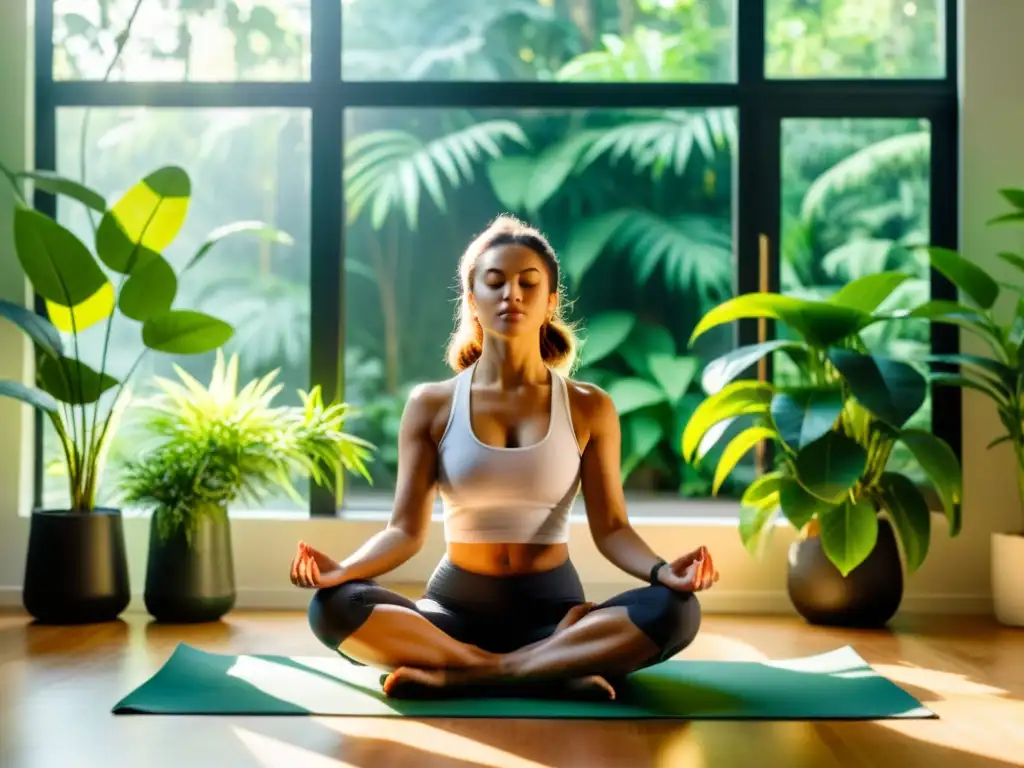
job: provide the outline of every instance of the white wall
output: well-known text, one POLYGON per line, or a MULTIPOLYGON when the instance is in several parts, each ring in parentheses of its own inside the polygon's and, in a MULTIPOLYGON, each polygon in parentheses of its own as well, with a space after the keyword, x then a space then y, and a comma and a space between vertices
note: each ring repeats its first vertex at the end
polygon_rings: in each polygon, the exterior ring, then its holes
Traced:
MULTIPOLYGON (((1001 185, 1024 185, 1024 150, 1019 143, 1024 112, 1019 73, 1024 70, 1024 49, 1018 42, 1018 30, 1024 29, 1024 3, 1019 0, 973 0, 965 10, 962 188, 963 210, 962 243, 967 252, 990 263, 1010 235, 987 231, 979 224, 1001 209, 994 190, 1001 185)), ((945 521, 936 516, 930 558, 908 585, 903 610, 970 612, 990 610, 989 537, 991 531, 1022 527, 1011 458, 1005 447, 987 452, 984 447, 997 433, 996 421, 987 404, 966 394, 964 413, 965 514, 962 535, 953 542, 945 534, 945 521)), ((723 580, 701 600, 709 611, 791 611, 785 592, 786 548, 794 536, 789 528, 780 528, 762 562, 752 560, 741 546, 734 526, 719 520, 691 518, 685 522, 635 520, 636 527, 658 552, 669 558, 704 543, 714 552, 723 580)), ((302 537, 342 557, 382 526, 383 521, 319 520, 238 516, 234 528, 240 606, 303 606, 309 595, 290 586, 285 574, 296 541, 302 537)), ((18 603, 27 538, 31 450, 25 428, 30 425, 29 413, 8 401, 0 400, 0 434, 12 438, 0 442, 0 602, 18 603)), ((18 166, 28 138, 25 115, 17 107, 24 102, 29 53, 26 48, 24 0, 4 0, 0 30, 0 70, 14 76, 14 93, 5 93, 0 112, 0 158, 18 166)), ((592 595, 599 598, 610 591, 636 586, 635 582, 602 559, 590 542, 584 525, 573 529, 572 554, 592 595)), ((383 580, 410 581, 426 579, 444 549, 439 524, 435 524, 424 552, 383 580)), ((0 292, 6 299, 20 296, 6 205, 0 219, 0 292)), ((146 520, 127 520, 133 590, 141 591, 145 566, 146 520)), ((25 351, 18 336, 0 328, 0 376, 23 376, 25 351)), ((699 511, 703 503, 679 508, 699 511)))

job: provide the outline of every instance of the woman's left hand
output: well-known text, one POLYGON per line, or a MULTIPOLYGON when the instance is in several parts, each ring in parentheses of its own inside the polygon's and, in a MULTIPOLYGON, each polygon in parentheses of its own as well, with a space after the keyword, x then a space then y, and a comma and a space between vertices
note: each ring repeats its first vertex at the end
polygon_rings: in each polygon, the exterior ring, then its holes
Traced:
POLYGON ((659 581, 674 590, 684 592, 694 592, 708 589, 719 580, 719 574, 715 568, 710 554, 704 545, 695 550, 686 554, 669 563, 667 567, 662 567, 658 573, 659 581))

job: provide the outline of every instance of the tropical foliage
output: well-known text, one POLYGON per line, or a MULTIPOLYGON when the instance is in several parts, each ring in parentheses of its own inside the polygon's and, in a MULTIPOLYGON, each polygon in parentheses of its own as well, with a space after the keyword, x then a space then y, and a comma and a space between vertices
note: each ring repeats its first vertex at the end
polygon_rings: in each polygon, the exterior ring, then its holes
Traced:
POLYGON ((709 446, 720 440, 732 422, 741 417, 753 417, 753 423, 730 438, 715 469, 714 488, 716 492, 741 457, 766 440, 775 449, 776 461, 771 471, 760 476, 745 490, 739 530, 744 544, 754 553, 760 552, 780 514, 801 533, 811 525, 820 537, 824 552, 845 577, 875 549, 880 515, 890 520, 910 573, 924 562, 930 543, 931 516, 927 500, 913 480, 888 466, 895 444, 902 444, 912 453, 940 499, 952 537, 958 535, 961 525, 962 482, 960 465, 950 446, 929 432, 906 426, 925 401, 928 380, 915 367, 892 357, 868 351, 860 333, 876 324, 897 321, 903 314, 879 309, 908 275, 886 271, 856 279, 827 300, 810 300, 770 293, 746 294, 720 305, 705 316, 694 331, 694 339, 720 325, 746 318, 766 318, 785 324, 796 338, 775 340, 735 350, 711 362, 703 371, 704 387, 712 394, 698 407, 683 434, 683 454, 688 461, 703 462, 709 446), (750 365, 777 351, 789 355, 801 373, 799 384, 790 386, 740 378, 750 365))
POLYGON ((219 349, 209 385, 205 386, 176 365, 177 381, 156 377, 159 394, 139 401, 132 409, 138 411, 137 456, 126 461, 117 480, 123 502, 153 510, 158 534, 165 538, 181 526, 191 542, 203 515, 218 514, 237 501, 257 506, 273 491, 283 491, 299 503, 302 500, 294 485, 296 478, 309 478, 320 486, 331 487, 344 470, 368 476, 366 464, 371 457, 372 446, 343 430, 349 408, 343 404, 324 405, 320 389, 299 393, 301 406, 276 406, 273 402, 282 389, 275 370, 238 388, 239 359, 235 354, 228 361, 219 349))
POLYGON ((0 382, 0 394, 10 395, 43 410, 58 437, 67 476, 71 510, 84 513, 93 510, 107 453, 127 398, 127 386, 140 361, 151 352, 196 356, 218 348, 231 338, 234 329, 220 318, 176 305, 179 277, 200 262, 218 242, 230 235, 248 231, 275 232, 260 222, 237 222, 213 231, 178 274, 162 255, 185 223, 191 195, 191 179, 181 167, 165 166, 146 175, 109 208, 103 196, 83 184, 51 173, 14 172, 0 167, 15 191, 14 234, 16 255, 34 291, 46 304, 45 318, 10 302, 0 303, 0 314, 20 327, 32 339, 36 353, 36 385, 32 388, 13 381, 0 382), (95 256, 73 232, 50 217, 28 206, 20 186, 27 179, 37 188, 76 201, 101 218, 94 230, 95 256), (124 375, 113 376, 107 360, 111 325, 116 315, 135 324, 139 353, 124 375), (80 334, 101 323, 105 334, 97 366, 82 358, 80 334))
MULTIPOLYGON (((502 209, 518 213, 544 229, 561 253, 566 291, 586 340, 579 376, 606 385, 624 414, 624 468, 631 491, 711 493, 714 473, 691 466, 681 456, 681 432, 704 397, 700 367, 734 346, 728 329, 714 329, 687 347, 700 315, 735 294, 733 177, 742 179, 733 109, 624 110, 610 109, 345 109, 345 243, 344 400, 357 407, 345 422, 353 433, 381 447, 368 471, 385 495, 395 477, 397 424, 408 392, 419 381, 447 376, 441 353, 452 319, 456 260, 470 238, 502 209)), ((96 109, 59 111, 57 168, 113 195, 156 164, 180 164, 192 176, 197 196, 189 226, 164 256, 175 268, 185 265, 206 231, 234 219, 269 221, 295 238, 225 243, 221 259, 200 262, 178 285, 182 302, 231 323, 236 332, 224 346, 249 379, 280 369, 284 400, 309 387, 311 259, 309 228, 311 158, 308 115, 299 109, 96 109)), ((490 4, 467 0, 353 0, 342 4, 342 75, 349 80, 424 79, 729 82, 735 78, 735 0, 520 0, 490 4)), ((866 269, 909 272, 889 303, 906 308, 927 299, 926 258, 910 246, 927 242, 928 127, 914 120, 791 120, 784 135, 781 270, 784 293, 825 298, 866 269)), ((301 80, 309 76, 308 3, 284 0, 226 3, 187 0, 144 0, 124 52, 109 66, 136 3, 130 0, 63 0, 55 6, 56 77, 134 80, 301 80)), ((913 18, 894 0, 865 0, 853 16, 847 3, 768 2, 767 70, 782 76, 932 76, 941 62, 936 8, 920 2, 913 18)), ((926 322, 866 328, 865 341, 880 352, 923 354, 928 339, 926 322)), ((136 374, 169 375, 172 362, 200 380, 210 374, 214 355, 145 357, 136 374)), ((138 349, 131 323, 112 324, 109 368, 127 371, 138 349)), ((743 461, 719 490, 738 497, 754 477, 753 461, 743 461)), ((78 209, 61 207, 61 222, 84 238, 90 224, 78 209)), ((114 463, 131 457, 130 424, 109 450, 114 463)), ((88 332, 82 339, 83 359, 98 360, 104 339, 88 332)), ((62 466, 57 436, 49 432, 44 446, 53 466, 62 466)), ((780 358, 775 369, 781 381, 797 373, 780 358)), ((928 399, 911 425, 927 424, 928 399)), ((370 489, 352 481, 346 491, 370 489)))
MULTIPOLYGON (((936 385, 960 387, 981 393, 992 402, 1005 432, 990 443, 989 448, 1006 442, 1012 446, 1018 465, 1018 479, 1022 502, 1024 502, 1024 279, 1024 255, 1012 252, 1001 252, 997 255, 1018 279, 1010 282, 999 281, 973 261, 952 250, 930 246, 927 250, 931 265, 959 289, 959 301, 935 300, 914 309, 906 316, 926 319, 931 322, 953 324, 969 332, 985 344, 989 354, 929 355, 929 359, 938 370, 930 375, 936 385), (1009 312, 998 310, 996 306, 1002 296, 1008 299, 1009 312)), ((1024 189, 1008 188, 999 191, 1011 209, 988 223, 993 226, 1024 225, 1024 189)))

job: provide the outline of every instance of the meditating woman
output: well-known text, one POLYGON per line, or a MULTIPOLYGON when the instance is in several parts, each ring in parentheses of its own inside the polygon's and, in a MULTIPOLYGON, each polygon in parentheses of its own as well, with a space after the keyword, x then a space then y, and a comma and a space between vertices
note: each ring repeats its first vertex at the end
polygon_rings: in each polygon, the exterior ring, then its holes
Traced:
POLYGON ((310 628, 323 643, 351 661, 385 670, 384 692, 393 696, 416 689, 474 684, 553 683, 615 697, 611 680, 671 657, 693 641, 702 616, 695 592, 709 588, 719 577, 704 546, 667 562, 657 556, 628 523, 620 472, 620 424, 611 398, 597 386, 567 379, 577 349, 572 333, 561 317, 559 265, 553 248, 538 231, 504 215, 470 244, 459 265, 462 296, 447 358, 456 375, 447 381, 420 385, 411 393, 401 420, 395 505, 389 525, 340 563, 301 541, 290 569, 292 583, 315 590, 309 609, 310 628), (623 572, 648 583, 598 604, 588 602, 567 548, 570 509, 579 490, 583 493, 589 527, 598 550, 623 572), (423 546, 437 492, 443 501, 446 553, 429 580, 422 599, 414 601, 378 585, 374 579, 406 562, 423 546))

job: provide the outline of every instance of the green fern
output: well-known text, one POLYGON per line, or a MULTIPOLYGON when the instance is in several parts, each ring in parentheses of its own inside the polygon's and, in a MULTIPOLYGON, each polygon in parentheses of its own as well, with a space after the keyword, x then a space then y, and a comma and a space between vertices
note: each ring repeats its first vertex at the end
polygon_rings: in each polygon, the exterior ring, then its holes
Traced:
MULTIPOLYGON (((904 178, 927 171, 930 155, 931 139, 928 130, 898 135, 870 145, 848 156, 816 179, 804 197, 801 214, 804 221, 824 220, 829 218, 834 204, 844 195, 851 192, 859 193, 877 186, 881 178, 904 178)), ((859 207, 864 207, 861 200, 859 207)))
POLYGON ((613 165, 628 155, 637 173, 650 173, 653 179, 659 179, 669 168, 676 175, 683 175, 696 145, 706 163, 712 162, 719 153, 733 150, 736 143, 736 127, 732 110, 711 109, 694 112, 676 110, 658 113, 652 117, 634 121, 599 132, 576 164, 575 172, 580 173, 605 154, 613 165))
POLYGON ((642 287, 660 270, 666 282, 680 292, 694 292, 704 300, 711 301, 729 296, 733 275, 733 257, 730 224, 729 220, 697 215, 685 215, 667 219, 647 210, 618 209, 590 218, 573 227, 563 251, 562 260, 567 277, 577 289, 586 272, 600 255, 613 253, 624 254, 630 264, 635 285, 642 287))
POLYGON ((485 156, 495 159, 502 157, 501 143, 506 140, 528 147, 528 139, 520 126, 511 120, 494 120, 479 123, 427 142, 408 132, 393 130, 376 131, 351 139, 347 145, 344 177, 349 225, 354 223, 367 206, 371 204, 371 223, 375 230, 380 230, 394 208, 401 207, 410 230, 417 229, 421 194, 424 190, 441 212, 446 212, 446 202, 442 184, 442 176, 453 189, 475 180, 474 166, 485 156))

